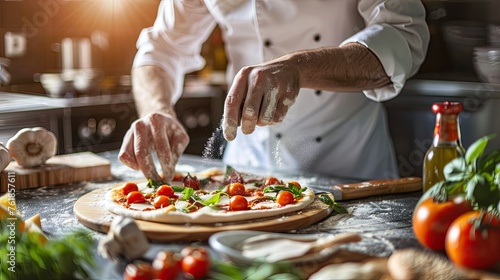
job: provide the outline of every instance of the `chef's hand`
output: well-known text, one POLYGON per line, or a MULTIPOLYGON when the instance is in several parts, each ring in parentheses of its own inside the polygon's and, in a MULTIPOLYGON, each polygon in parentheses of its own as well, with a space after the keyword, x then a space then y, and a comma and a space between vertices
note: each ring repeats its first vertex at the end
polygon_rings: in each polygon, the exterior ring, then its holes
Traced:
POLYGON ((249 134, 253 132, 256 126, 263 126, 270 125, 282 122, 288 111, 290 106, 294 104, 299 91, 299 72, 294 62, 286 57, 281 58, 255 66, 250 66, 242 68, 236 76, 229 91, 225 101, 223 124, 224 137, 229 141, 233 140, 236 136, 236 130, 240 123, 241 117, 241 129, 244 134, 249 134))
POLYGON ((175 171, 175 165, 189 143, 189 136, 174 114, 160 113, 152 113, 134 122, 125 135, 119 154, 119 159, 126 165, 133 169, 142 171, 146 178, 157 180, 162 180, 156 169, 152 155, 152 150, 156 151, 157 155, 165 180, 169 181, 173 178, 175 171))

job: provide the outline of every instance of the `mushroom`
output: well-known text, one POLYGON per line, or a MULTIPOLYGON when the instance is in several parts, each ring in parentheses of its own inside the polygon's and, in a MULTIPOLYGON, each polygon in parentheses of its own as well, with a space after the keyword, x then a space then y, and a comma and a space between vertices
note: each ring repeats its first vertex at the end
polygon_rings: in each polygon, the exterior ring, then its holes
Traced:
POLYGON ((47 160, 56 154, 57 144, 57 139, 53 133, 42 127, 36 127, 32 128, 23 128, 7 142, 7 147, 10 151, 12 158, 17 162, 19 166, 28 167, 33 167, 41 165, 47 160))
POLYGON ((98 247, 98 251, 100 255, 116 263, 122 260, 130 261, 143 256, 145 252, 149 249, 150 245, 146 236, 138 227, 134 220, 128 217, 119 216, 114 219, 106 236, 100 240, 98 247))
POLYGON ((2 172, 9 164, 12 158, 11 157, 9 150, 6 148, 4 144, 0 142, 0 172, 2 172))

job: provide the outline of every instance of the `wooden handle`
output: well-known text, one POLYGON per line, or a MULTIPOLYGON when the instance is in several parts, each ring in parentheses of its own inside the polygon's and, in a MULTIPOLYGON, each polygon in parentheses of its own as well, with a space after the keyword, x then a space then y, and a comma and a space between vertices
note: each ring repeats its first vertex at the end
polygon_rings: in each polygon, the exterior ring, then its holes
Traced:
POLYGON ((329 247, 342 244, 357 242, 361 241, 362 239, 361 235, 360 235, 356 233, 343 233, 336 235, 327 237, 319 238, 315 241, 315 246, 312 247, 311 251, 316 252, 318 252, 329 247))
POLYGON ((358 183, 348 184, 341 184, 333 186, 334 189, 339 189, 342 193, 342 200, 346 200, 362 198, 379 195, 385 194, 398 193, 402 193, 418 191, 422 191, 422 179, 418 177, 407 177, 405 178, 393 179, 375 180, 358 183))

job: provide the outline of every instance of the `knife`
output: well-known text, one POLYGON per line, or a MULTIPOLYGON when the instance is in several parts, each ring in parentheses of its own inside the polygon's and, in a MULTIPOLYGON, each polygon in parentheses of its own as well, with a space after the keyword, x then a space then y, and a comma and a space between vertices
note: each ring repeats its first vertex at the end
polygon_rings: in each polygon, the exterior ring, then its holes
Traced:
POLYGON ((314 190, 328 192, 333 194, 335 201, 348 200, 363 198, 380 195, 387 194, 405 193, 418 191, 422 191, 422 179, 418 177, 406 177, 404 178, 390 179, 372 180, 358 183, 338 184, 332 186, 316 185, 307 185, 314 190))

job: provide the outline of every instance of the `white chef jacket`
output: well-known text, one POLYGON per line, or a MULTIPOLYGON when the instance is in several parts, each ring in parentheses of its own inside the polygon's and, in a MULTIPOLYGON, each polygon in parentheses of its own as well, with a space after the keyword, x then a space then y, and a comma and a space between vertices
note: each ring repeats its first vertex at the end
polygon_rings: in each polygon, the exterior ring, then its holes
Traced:
POLYGON ((425 56, 429 39, 428 29, 425 23, 425 10, 420 0, 204 0, 163 0, 160 4, 158 15, 153 26, 142 31, 137 43, 138 50, 133 67, 144 65, 159 65, 172 77, 174 98, 178 99, 181 95, 184 75, 189 72, 200 69, 205 65, 200 53, 201 45, 208 37, 217 23, 221 29, 228 58, 227 81, 230 85, 236 73, 244 66, 258 64, 296 50, 310 49, 328 46, 338 46, 351 42, 358 42, 368 47, 380 60, 392 84, 384 87, 357 93, 328 92, 311 89, 302 89, 283 122, 274 126, 259 127, 250 135, 245 135, 239 130, 236 139, 228 143, 223 159, 227 164, 263 167, 271 170, 280 169, 313 172, 331 176, 367 179, 398 177, 395 155, 388 128, 385 110, 381 102, 397 96, 404 84, 406 79, 416 73, 425 56), (220 3, 226 1, 242 2, 227 10, 220 9, 220 3))

